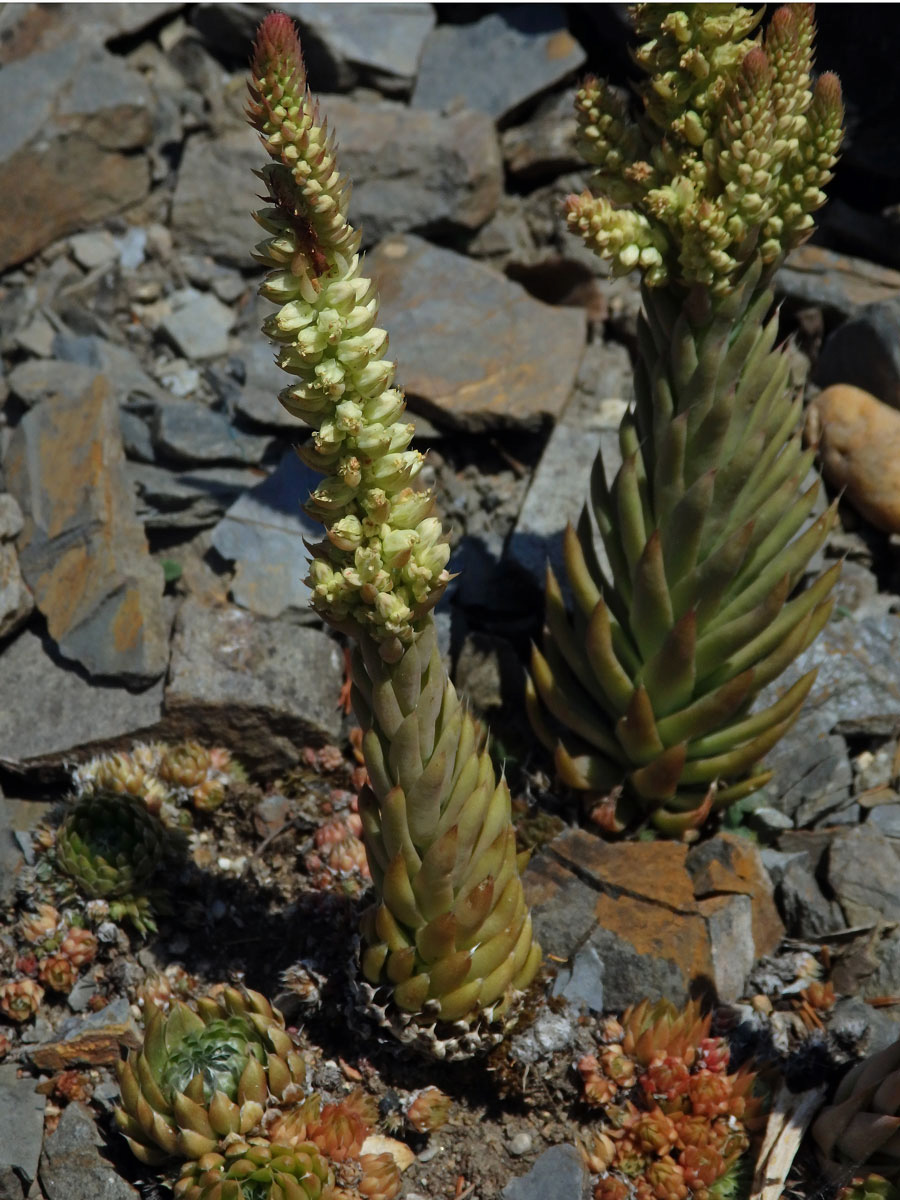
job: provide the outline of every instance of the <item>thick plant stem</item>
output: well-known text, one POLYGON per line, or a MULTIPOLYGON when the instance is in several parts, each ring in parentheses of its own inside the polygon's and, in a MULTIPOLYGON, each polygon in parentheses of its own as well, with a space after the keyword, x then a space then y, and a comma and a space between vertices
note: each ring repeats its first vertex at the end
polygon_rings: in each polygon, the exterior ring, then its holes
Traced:
POLYGON ((396 663, 385 663, 373 639, 361 638, 354 660, 354 709, 365 731, 363 746, 371 783, 359 800, 370 865, 381 898, 363 917, 363 973, 373 986, 390 986, 399 1009, 454 1023, 477 1011, 490 1020, 504 1014, 516 992, 532 981, 540 961, 540 949, 532 938, 531 919, 523 896, 507 783, 496 778, 481 727, 464 708, 441 663, 433 620, 429 618, 415 641, 396 663))

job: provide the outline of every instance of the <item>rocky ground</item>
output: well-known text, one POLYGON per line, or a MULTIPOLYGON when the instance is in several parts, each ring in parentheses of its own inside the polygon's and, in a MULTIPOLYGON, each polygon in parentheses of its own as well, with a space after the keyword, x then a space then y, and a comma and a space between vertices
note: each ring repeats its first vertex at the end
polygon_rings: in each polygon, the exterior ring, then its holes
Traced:
MULTIPOLYGON (((71 785, 70 766, 101 750, 193 737, 231 750, 249 776, 215 813, 197 814, 177 883, 177 915, 160 915, 158 937, 113 926, 70 995, 50 993, 32 1022, 0 1025, 0 1197, 64 1200, 160 1194, 111 1130, 112 1062, 138 1035, 136 1002, 143 982, 159 970, 185 992, 235 978, 281 999, 315 1051, 319 1085, 335 1094, 359 1079, 384 1103, 434 1081, 454 1098, 452 1123, 430 1139, 414 1136, 406 1197, 576 1197, 587 1179, 571 1145, 589 1121, 571 1061, 590 1047, 597 1016, 651 994, 683 1001, 697 988, 722 1006, 722 1026, 762 1019, 737 1002, 764 994, 774 1006, 776 1057, 792 1055, 798 1088, 828 1078, 850 1056, 900 1033, 900 624, 898 424, 878 415, 843 460, 841 521, 816 564, 845 558, 835 617, 780 688, 817 663, 820 675, 800 722, 771 755, 775 781, 697 845, 603 842, 534 752, 520 700, 522 662, 540 625, 544 562, 558 563, 564 522, 578 514, 596 450, 615 468, 617 423, 629 400, 638 292, 633 279, 614 281, 567 233, 559 201, 583 185, 570 108, 576 79, 589 69, 628 82, 619 6, 284 5, 300 24, 312 83, 336 131, 388 331, 453 546, 454 580, 437 618, 457 684, 491 723, 515 789, 522 842, 538 846, 527 882, 557 999, 487 1068, 412 1065, 343 1021, 345 946, 366 882, 357 860, 328 860, 322 827, 351 820, 358 775, 339 698, 345 670, 341 643, 307 611, 302 539, 314 529, 298 509, 312 478, 290 449, 298 429, 273 398, 282 382, 258 326, 268 307, 255 297, 255 139, 242 120, 246 57, 262 9, 243 4, 9 5, 0 15, 0 453, 0 913, 0 983, 22 976, 18 922, 42 887, 42 847, 71 785), (810 1043, 797 995, 827 974, 841 999, 810 1043), (282 973, 302 959, 321 981, 321 1007, 301 1008, 282 973)), ((900 409, 900 171, 895 118, 900 21, 884 9, 874 43, 846 5, 820 10, 819 63, 842 73, 849 101, 849 139, 819 234, 779 272, 783 327, 810 402, 828 384, 855 384, 900 409)), ((813 1195, 815 1172, 800 1161, 794 1195, 813 1195)))

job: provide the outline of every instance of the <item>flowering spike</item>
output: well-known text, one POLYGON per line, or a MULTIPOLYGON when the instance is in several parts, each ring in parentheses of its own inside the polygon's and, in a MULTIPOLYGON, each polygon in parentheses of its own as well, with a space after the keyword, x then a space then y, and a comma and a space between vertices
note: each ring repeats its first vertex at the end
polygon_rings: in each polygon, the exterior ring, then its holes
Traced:
MULTIPOLYGON (((276 345, 277 362, 295 380, 278 397, 287 410, 307 422, 314 431, 300 451, 303 460, 325 475, 307 501, 306 511, 325 526, 325 537, 311 548, 308 580, 314 606, 330 624, 359 639, 352 701, 362 728, 371 785, 360 796, 361 829, 378 900, 363 918, 363 999, 397 1035, 440 1057, 463 1057, 500 1039, 541 961, 520 881, 508 788, 498 781, 480 733, 455 692, 440 658, 431 611, 448 583, 449 551, 430 491, 413 490, 424 456, 409 446, 415 429, 404 419, 405 399, 394 383, 394 364, 387 359, 388 334, 376 325, 378 297, 373 283, 362 276, 358 235, 346 219, 350 187, 338 172, 333 145, 307 89, 299 45, 288 18, 271 16, 263 23, 254 52, 248 114, 271 160, 261 173, 269 200, 256 219, 268 236, 256 247, 256 258, 270 269, 260 293, 280 306, 263 327, 276 345), (466 903, 489 880, 493 886, 475 915, 466 903)), ((329 865, 358 865, 354 847, 345 847, 329 865)))

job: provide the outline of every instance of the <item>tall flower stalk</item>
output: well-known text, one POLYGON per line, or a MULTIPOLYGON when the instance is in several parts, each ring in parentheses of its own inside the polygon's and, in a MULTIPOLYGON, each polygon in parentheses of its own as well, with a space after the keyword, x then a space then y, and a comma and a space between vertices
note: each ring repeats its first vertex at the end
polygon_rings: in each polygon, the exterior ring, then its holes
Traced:
POLYGON ((263 326, 277 346, 277 361, 293 380, 278 396, 284 407, 315 430, 298 453, 326 477, 310 496, 305 509, 325 526, 325 538, 311 548, 309 579, 314 607, 332 626, 355 637, 353 705, 364 732, 363 745, 371 784, 359 797, 365 840, 378 900, 363 918, 361 964, 370 1001, 399 1035, 442 1056, 469 1053, 497 1034, 541 962, 522 892, 507 784, 497 780, 479 728, 462 706, 438 654, 432 611, 446 586, 449 551, 430 491, 412 488, 424 457, 410 446, 413 433, 387 352, 388 334, 376 325, 378 299, 374 284, 362 274, 358 234, 347 221, 350 184, 338 171, 333 140, 309 94, 299 42, 289 17, 272 13, 260 26, 253 59, 248 115, 271 159, 259 172, 268 200, 255 217, 267 235, 254 255, 269 269, 260 293, 279 307, 263 326))
POLYGON ((755 698, 813 641, 828 619, 838 564, 797 595, 795 588, 834 520, 834 507, 807 525, 820 485, 805 486, 813 452, 802 450, 801 401, 777 335, 771 280, 786 253, 808 237, 841 142, 842 104, 838 79, 825 73, 811 86, 813 7, 801 3, 774 12, 764 38, 751 35, 762 14, 738 5, 638 5, 632 8, 644 114, 635 121, 622 98, 601 80, 588 79, 575 99, 582 154, 594 168, 590 192, 568 198, 568 225, 620 275, 637 269, 643 276, 634 408, 623 417, 619 437, 623 463, 610 487, 598 456, 580 525, 565 534, 565 561, 575 606, 569 615, 557 579, 549 572, 544 647, 534 651, 528 700, 533 723, 567 785, 608 797, 597 809, 613 831, 647 820, 664 833, 686 834, 713 812, 765 785, 772 774, 756 766, 794 721, 815 677, 810 671, 765 710, 750 712, 755 698))

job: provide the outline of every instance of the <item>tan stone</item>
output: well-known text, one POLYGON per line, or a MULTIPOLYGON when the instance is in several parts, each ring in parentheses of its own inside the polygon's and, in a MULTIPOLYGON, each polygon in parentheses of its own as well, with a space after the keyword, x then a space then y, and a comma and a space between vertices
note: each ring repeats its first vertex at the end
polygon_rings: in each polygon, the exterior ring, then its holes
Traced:
POLYGON ((887 532, 900 532, 900 413, 859 388, 844 384, 835 384, 823 390, 808 408, 805 431, 807 443, 817 448, 824 477, 833 487, 844 490, 846 498, 874 526, 887 532))
POLYGON ((678 1004, 697 994, 727 1002, 737 999, 754 960, 774 950, 785 933, 773 901, 771 884, 754 845, 736 835, 722 834, 690 849, 681 843, 659 841, 610 843, 583 830, 567 830, 528 866, 524 879, 526 897, 532 908, 538 936, 551 960, 569 964, 587 946, 603 961, 603 988, 606 1006, 612 1009, 664 994, 678 1004))
POLYGON ((121 1057, 121 1048, 138 1049, 143 1040, 131 1021, 111 1024, 100 1029, 90 1029, 68 1040, 43 1044, 30 1051, 29 1056, 34 1065, 41 1070, 58 1071, 81 1065, 98 1066, 115 1064, 121 1057))
POLYGON ((18 541, 19 567, 63 655, 81 663, 93 675, 146 685, 164 672, 168 659, 168 632, 163 606, 162 568, 150 558, 144 531, 135 514, 133 493, 127 477, 116 406, 105 377, 99 375, 83 393, 50 397, 26 414, 13 435, 4 465, 8 487, 22 509, 24 525, 18 541))

